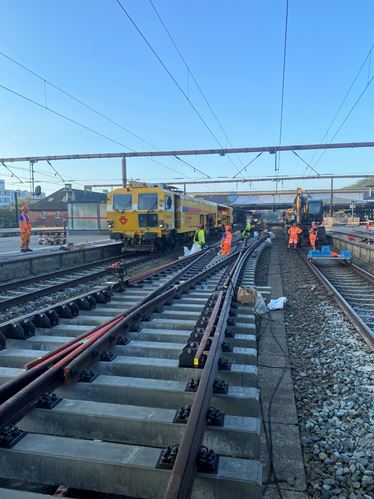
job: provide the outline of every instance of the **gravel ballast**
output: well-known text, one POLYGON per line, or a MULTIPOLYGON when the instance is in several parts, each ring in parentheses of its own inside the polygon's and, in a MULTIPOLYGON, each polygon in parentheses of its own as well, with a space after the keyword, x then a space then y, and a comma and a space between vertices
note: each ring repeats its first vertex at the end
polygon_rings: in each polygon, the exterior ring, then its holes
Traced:
MULTIPOLYGON (((109 282, 118 281, 115 275, 108 272, 108 276, 104 277, 102 276, 77 285, 68 287, 60 291, 28 301, 21 305, 16 305, 3 310, 0 313, 0 323, 16 318, 22 315, 29 314, 37 310, 43 309, 56 303, 70 299, 91 291, 96 287, 104 286, 109 282)), ((129 270, 129 275, 135 275, 146 271, 169 262, 176 259, 176 255, 166 255, 154 259, 150 259, 149 263, 143 263, 129 270)), ((67 275, 69 271, 67 268, 67 275)))
POLYGON ((289 351, 296 397, 296 402, 308 484, 308 495, 313 498, 374 498, 374 355, 335 303, 330 299, 299 258, 293 251, 287 252, 285 240, 278 239, 282 264, 282 277, 284 292, 288 299, 285 315, 289 351))

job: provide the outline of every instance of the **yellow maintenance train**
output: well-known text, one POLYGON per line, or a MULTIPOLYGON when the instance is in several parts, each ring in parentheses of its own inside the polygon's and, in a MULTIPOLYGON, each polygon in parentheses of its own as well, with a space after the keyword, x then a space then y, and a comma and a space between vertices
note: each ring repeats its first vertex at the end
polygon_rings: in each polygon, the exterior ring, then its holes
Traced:
POLYGON ((232 223, 233 219, 232 208, 187 195, 165 184, 158 184, 136 183, 132 182, 126 187, 116 189, 108 194, 107 217, 112 239, 122 240, 126 249, 131 250, 148 250, 152 251, 158 248, 172 247, 178 242, 186 242, 190 243, 198 225, 204 224, 206 234, 219 233, 224 225, 232 223))

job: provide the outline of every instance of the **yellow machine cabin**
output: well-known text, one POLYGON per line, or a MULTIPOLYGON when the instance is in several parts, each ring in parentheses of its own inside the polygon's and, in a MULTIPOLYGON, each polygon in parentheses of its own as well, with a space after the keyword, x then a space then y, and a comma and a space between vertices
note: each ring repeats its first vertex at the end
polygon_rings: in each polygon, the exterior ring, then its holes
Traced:
POLYGON ((178 242, 191 241, 198 225, 204 224, 206 234, 218 232, 225 224, 232 224, 232 209, 229 207, 186 195, 164 184, 149 185, 145 183, 133 183, 125 187, 117 189, 108 194, 108 204, 107 209, 108 225, 112 239, 122 240, 126 248, 134 250, 141 249, 147 249, 152 250, 156 248, 171 247, 178 242))

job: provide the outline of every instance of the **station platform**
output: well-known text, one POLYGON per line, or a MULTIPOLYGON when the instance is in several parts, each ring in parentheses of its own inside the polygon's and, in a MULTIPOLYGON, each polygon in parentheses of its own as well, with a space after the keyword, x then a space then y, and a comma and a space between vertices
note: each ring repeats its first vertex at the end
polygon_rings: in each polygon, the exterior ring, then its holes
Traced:
MULTIPOLYGON (((31 255, 46 253, 55 253, 61 250, 59 245, 53 246, 49 246, 39 245, 39 236, 32 234, 30 248, 34 251, 27 253, 20 253, 20 241, 19 236, 13 236, 0 238, 0 261, 17 258, 25 258, 26 255, 30 256, 31 255)), ((68 235, 68 242, 75 244, 81 244, 88 243, 91 247, 92 245, 113 244, 113 242, 107 235, 91 234, 68 235)))

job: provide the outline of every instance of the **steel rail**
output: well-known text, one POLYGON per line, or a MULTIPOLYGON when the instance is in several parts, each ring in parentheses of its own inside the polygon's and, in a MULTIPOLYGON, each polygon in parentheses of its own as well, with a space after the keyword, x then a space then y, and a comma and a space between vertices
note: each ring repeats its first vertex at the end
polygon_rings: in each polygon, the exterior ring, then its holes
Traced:
MULTIPOLYGON (((17 296, 3 300, 0 299, 0 310, 24 303, 26 299, 28 301, 34 300, 39 297, 49 295, 50 293, 54 293, 63 289, 69 288, 97 278, 108 274, 108 269, 102 269, 83 276, 73 277, 67 281, 55 283, 41 289, 37 289, 34 291, 27 291, 17 296)), ((129 263, 128 267, 133 267, 144 262, 149 261, 149 257, 146 257, 129 263)), ((119 259, 119 256, 107 260, 113 261, 119 259)), ((65 269, 65 271, 57 271, 67 273, 71 269, 65 269)))
POLYGON ((354 271, 356 273, 362 277, 373 285, 374 285, 374 275, 373 275, 361 268, 354 264, 351 264, 351 267, 354 271))
POLYGON ((217 300, 214 307, 203 335, 200 342, 194 358, 194 366, 198 368, 200 359, 204 352, 208 341, 213 330, 215 325, 216 319, 219 313, 224 296, 224 292, 220 291, 218 295, 217 300))
MULTIPOLYGON (((97 260, 79 265, 73 267, 69 267, 59 270, 53 271, 49 273, 41 274, 37 275, 16 280, 9 281, 0 285, 0 292, 8 291, 9 290, 35 283, 42 280, 47 280, 55 277, 64 276, 71 273, 77 272, 88 269, 99 265, 103 265, 119 259, 124 257, 121 255, 111 257, 101 260, 97 260)), ((140 261, 141 259, 135 260, 140 261)))
POLYGON ((199 261, 206 257, 207 253, 205 252, 196 256, 194 260, 166 283, 147 295, 141 302, 126 310, 123 314, 96 328, 63 346, 47 354, 38 361, 33 363, 31 369, 21 374, 17 378, 6 383, 0 387, 0 428, 16 423, 33 408, 44 392, 53 390, 59 383, 76 381, 79 371, 96 361, 100 353, 115 343, 118 335, 123 333, 123 326, 140 320, 145 313, 149 312, 172 297, 190 287, 228 262, 238 254, 236 253, 180 284, 165 291, 165 289, 179 279, 199 261))
POLYGON ((82 370, 88 366, 105 350, 113 346, 116 342, 116 338, 120 335, 128 332, 131 326, 135 325, 141 321, 143 317, 184 292, 196 283, 231 261, 238 253, 236 252, 212 266, 181 283, 177 285, 173 285, 200 260, 207 255, 202 255, 188 266, 171 279, 148 295, 138 304, 137 308, 127 315, 119 322, 94 343, 87 345, 84 352, 70 363, 64 370, 65 379, 65 383, 70 383, 76 380, 82 370))
MULTIPOLYGON (((56 303, 47 307, 23 315, 16 318, 10 319, 4 322, 0 323, 0 330, 5 327, 17 323, 21 323, 28 320, 32 320, 34 316, 47 313, 49 311, 61 306, 67 305, 80 299, 86 298, 92 295, 93 291, 89 291, 56 303)), ((137 274, 128 278, 126 282, 129 286, 140 283, 144 280, 147 279, 174 267, 182 266, 186 262, 190 260, 194 260, 201 255, 201 252, 167 263, 145 272, 137 274)), ((108 286, 96 287, 94 291, 95 293, 102 291, 107 290, 108 286)), ((210 248, 203 251, 207 252, 210 248)))
POLYGON ((265 241, 266 237, 263 237, 250 246, 242 250, 229 274, 224 300, 219 314, 215 317, 218 321, 206 362, 202 373, 197 391, 192 404, 191 411, 188 418, 179 449, 165 492, 164 499, 188 499, 190 496, 196 471, 196 459, 203 437, 206 424, 206 415, 211 403, 214 384, 218 371, 218 362, 222 352, 222 346, 225 336, 225 331, 233 297, 235 293, 236 285, 243 265, 249 256, 265 241))
POLYGON ((341 309, 360 334, 371 349, 374 350, 374 333, 362 319, 333 285, 313 263, 309 261, 301 250, 298 250, 298 254, 307 267, 311 270, 321 284, 329 291, 336 302, 341 309))
MULTIPOLYGON (((25 297, 29 301, 69 287, 89 281, 108 274, 108 269, 103 269, 84 276, 76 277, 72 277, 72 279, 62 282, 56 283, 44 288, 26 292, 17 296, 2 300, 0 295, 0 311, 12 306, 24 303, 25 297)), ((25 285, 31 284, 45 279, 49 279, 88 268, 95 265, 102 265, 122 258, 119 256, 115 256, 107 259, 86 264, 38 276, 27 278, 23 281, 12 281, 8 289, 8 284, 0 285, 0 291, 4 291, 25 285)), ((188 256, 176 261, 172 261, 139 274, 124 279, 124 283, 130 285, 138 282, 170 268, 183 262, 196 259, 200 253, 188 256)), ((144 263, 160 258, 165 255, 155 254, 151 258, 148 254, 146 257, 130 261, 127 265, 128 269, 144 263)), ((210 247, 203 251, 205 252, 209 251, 210 247)))

